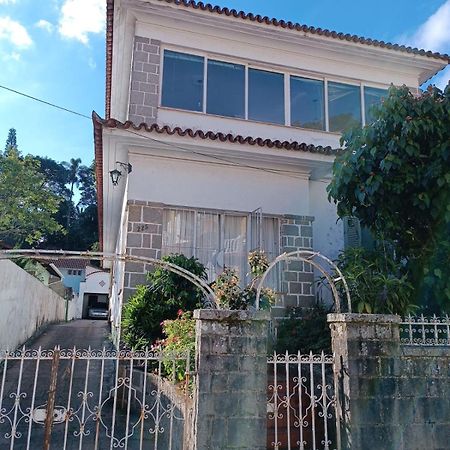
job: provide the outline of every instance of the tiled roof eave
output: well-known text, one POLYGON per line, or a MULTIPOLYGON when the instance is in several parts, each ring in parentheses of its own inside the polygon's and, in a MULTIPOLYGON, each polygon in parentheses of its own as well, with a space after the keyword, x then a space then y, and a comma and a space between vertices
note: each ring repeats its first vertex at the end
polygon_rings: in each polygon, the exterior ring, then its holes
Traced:
POLYGON ((161 126, 155 123, 151 124, 143 123, 137 125, 130 121, 122 122, 112 118, 107 119, 103 119, 93 112, 93 117, 94 123, 100 124, 107 128, 115 128, 123 130, 142 131, 159 134, 164 134, 170 136, 188 137, 194 139, 217 141, 225 143, 248 145, 276 149, 294 151, 298 151, 328 155, 335 155, 339 153, 339 149, 334 149, 330 146, 318 146, 301 142, 276 140, 258 137, 236 135, 229 133, 227 134, 219 132, 199 130, 195 130, 188 128, 161 126))

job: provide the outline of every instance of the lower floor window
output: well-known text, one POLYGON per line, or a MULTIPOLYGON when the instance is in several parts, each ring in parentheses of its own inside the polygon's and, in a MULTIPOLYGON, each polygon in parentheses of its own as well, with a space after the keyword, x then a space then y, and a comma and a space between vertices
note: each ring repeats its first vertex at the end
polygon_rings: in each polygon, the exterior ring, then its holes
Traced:
MULTIPOLYGON (((173 253, 181 253, 188 257, 195 256, 206 268, 209 281, 213 281, 226 267, 237 269, 242 282, 247 283, 248 265, 247 260, 248 252, 255 249, 252 246, 252 233, 258 233, 261 238, 259 242, 259 248, 263 249, 272 261, 279 253, 279 219, 270 217, 264 217, 259 220, 260 229, 256 230, 251 215, 222 213, 183 209, 168 209, 164 211, 163 224, 163 233, 162 254, 167 255, 173 253)), ((267 283, 275 288, 278 284, 276 275, 272 275, 267 283)))

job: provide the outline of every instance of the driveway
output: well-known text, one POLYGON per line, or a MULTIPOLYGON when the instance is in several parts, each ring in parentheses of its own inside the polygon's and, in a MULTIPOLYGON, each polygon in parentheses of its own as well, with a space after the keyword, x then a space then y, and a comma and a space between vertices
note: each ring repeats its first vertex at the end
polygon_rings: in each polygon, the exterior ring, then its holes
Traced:
MULTIPOLYGON (((26 345, 26 349, 32 349, 25 358, 9 359, 0 374, 0 449, 17 449, 43 449, 46 410, 52 378, 52 365, 57 376, 53 378, 56 383, 54 417, 51 441, 51 449, 83 449, 106 448, 99 440, 98 447, 89 439, 96 434, 96 429, 100 424, 94 421, 96 406, 107 398, 111 387, 114 383, 115 363, 111 360, 92 359, 87 353, 81 351, 90 348, 101 353, 104 346, 108 351, 113 347, 108 340, 109 328, 107 321, 99 320, 78 320, 67 323, 51 325, 38 337, 26 345), (61 358, 56 362, 52 351, 57 346, 61 347, 61 358), (67 350, 75 347, 81 352, 75 355, 67 355, 67 350), (44 352, 39 355, 39 347, 44 352), (68 417, 67 411, 71 411, 68 417)), ((107 411, 112 409, 106 405, 105 416, 107 411)))

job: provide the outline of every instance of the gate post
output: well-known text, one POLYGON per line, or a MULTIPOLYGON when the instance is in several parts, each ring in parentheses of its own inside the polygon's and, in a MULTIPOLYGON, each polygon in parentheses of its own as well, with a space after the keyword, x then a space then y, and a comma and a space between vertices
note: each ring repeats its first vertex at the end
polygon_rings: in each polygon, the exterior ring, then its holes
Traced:
POLYGON ((400 351, 399 325, 401 320, 399 316, 387 315, 344 313, 346 314, 328 314, 328 321, 331 328, 335 383, 337 432, 340 437, 340 449, 345 450, 371 449, 376 450, 399 449, 403 447, 397 441, 401 433, 395 432, 395 428, 390 420, 381 420, 385 413, 384 409, 391 409, 394 402, 392 398, 395 392, 395 380, 389 372, 394 365, 400 351), (388 396, 388 401, 382 399, 388 396))
POLYGON ((267 430, 267 349, 269 312, 262 311, 196 310, 193 315, 196 320, 196 357, 197 377, 195 391, 195 450, 216 449, 266 450, 267 430))

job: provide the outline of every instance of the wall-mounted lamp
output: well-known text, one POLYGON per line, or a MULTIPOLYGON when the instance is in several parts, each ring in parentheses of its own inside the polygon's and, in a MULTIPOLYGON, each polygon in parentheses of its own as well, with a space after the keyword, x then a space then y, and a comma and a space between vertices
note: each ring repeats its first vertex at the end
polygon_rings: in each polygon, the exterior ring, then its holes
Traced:
MULTIPOLYGON (((116 168, 109 172, 113 186, 117 186, 122 175, 122 172, 116 168)), ((124 163, 116 160, 116 164, 120 165, 123 168, 127 170, 127 174, 131 173, 132 169, 132 165, 129 163, 124 163)))

